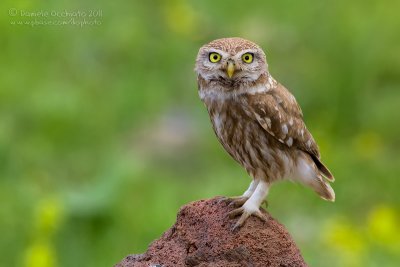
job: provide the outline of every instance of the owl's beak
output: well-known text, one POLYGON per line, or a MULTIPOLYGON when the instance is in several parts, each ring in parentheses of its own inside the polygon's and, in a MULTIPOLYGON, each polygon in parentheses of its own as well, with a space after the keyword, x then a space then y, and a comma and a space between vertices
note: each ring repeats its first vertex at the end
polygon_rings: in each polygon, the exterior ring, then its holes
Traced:
POLYGON ((230 61, 228 63, 227 70, 227 74, 230 79, 233 75, 235 70, 235 68, 234 63, 230 61))

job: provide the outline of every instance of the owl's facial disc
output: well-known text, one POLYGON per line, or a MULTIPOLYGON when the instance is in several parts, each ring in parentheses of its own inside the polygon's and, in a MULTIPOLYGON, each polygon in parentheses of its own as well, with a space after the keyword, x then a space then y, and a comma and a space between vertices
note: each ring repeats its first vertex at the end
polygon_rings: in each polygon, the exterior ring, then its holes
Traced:
POLYGON ((263 74, 268 72, 265 55, 261 48, 251 42, 238 38, 228 38, 211 42, 200 48, 196 61, 196 72, 207 82, 219 83, 223 87, 230 88, 235 87, 255 81, 263 74))

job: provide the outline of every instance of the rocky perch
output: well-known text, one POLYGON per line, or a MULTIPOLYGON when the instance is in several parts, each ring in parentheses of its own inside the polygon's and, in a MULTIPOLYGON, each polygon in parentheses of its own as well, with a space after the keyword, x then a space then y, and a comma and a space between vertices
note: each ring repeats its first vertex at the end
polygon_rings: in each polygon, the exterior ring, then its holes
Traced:
POLYGON ((236 231, 231 230, 237 219, 230 219, 225 215, 234 208, 216 198, 192 202, 182 207, 178 213, 176 223, 157 240, 152 243, 144 254, 130 255, 117 264, 116 267, 168 267, 179 266, 216 267, 263 266, 289 267, 307 266, 296 245, 284 226, 271 217, 266 211, 262 210, 270 220, 264 222, 253 216, 248 219, 242 228, 236 231))

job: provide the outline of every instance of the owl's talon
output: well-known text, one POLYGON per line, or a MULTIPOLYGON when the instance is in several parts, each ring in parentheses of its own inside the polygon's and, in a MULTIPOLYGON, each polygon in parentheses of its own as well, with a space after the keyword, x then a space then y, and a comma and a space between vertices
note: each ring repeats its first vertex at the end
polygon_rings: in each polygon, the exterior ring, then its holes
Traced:
POLYGON ((218 204, 220 204, 224 202, 226 202, 226 197, 221 196, 217 201, 218 204))
POLYGON ((248 197, 240 196, 241 197, 237 197, 231 198, 230 202, 228 206, 229 207, 239 207, 243 205, 248 199, 248 197))
POLYGON ((237 196, 235 197, 222 197, 219 201, 218 203, 224 203, 222 202, 229 203, 228 206, 229 207, 239 207, 243 205, 248 199, 248 197, 241 196, 237 196))
POLYGON ((268 221, 267 220, 267 217, 259 210, 254 213, 252 214, 264 222, 268 221))
POLYGON ((241 214, 240 218, 238 220, 232 229, 233 230, 239 229, 251 215, 253 215, 261 220, 261 221, 265 222, 269 219, 259 210, 253 211, 249 211, 247 210, 243 207, 236 209, 228 213, 229 217, 232 218, 236 217, 241 214))
POLYGON ((244 208, 242 207, 235 209, 229 212, 228 215, 231 219, 236 217, 244 212, 244 208))
POLYGON ((218 204, 225 203, 230 203, 231 199, 232 198, 222 196, 218 201, 218 204))
POLYGON ((246 220, 251 216, 251 213, 248 212, 244 210, 241 216, 234 226, 232 230, 235 230, 241 228, 246 220))

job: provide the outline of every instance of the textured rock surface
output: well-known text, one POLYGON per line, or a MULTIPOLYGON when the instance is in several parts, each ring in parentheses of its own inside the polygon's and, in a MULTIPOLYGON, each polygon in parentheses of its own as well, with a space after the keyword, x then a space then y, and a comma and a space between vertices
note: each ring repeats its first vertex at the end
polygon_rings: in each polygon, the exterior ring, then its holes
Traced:
POLYGON ((240 266, 278 266, 282 267, 297 266, 307 266, 302 257, 298 248, 285 228, 267 213, 269 219, 266 223, 253 216, 247 220, 244 226, 235 232, 231 230, 237 219, 229 219, 226 215, 232 208, 217 198, 197 201, 183 206, 178 213, 176 223, 157 240, 152 243, 144 254, 130 255, 121 261, 116 267, 145 267, 155 266, 159 267, 188 266, 204 267, 209 266, 218 267, 229 266, 233 267, 240 266))

